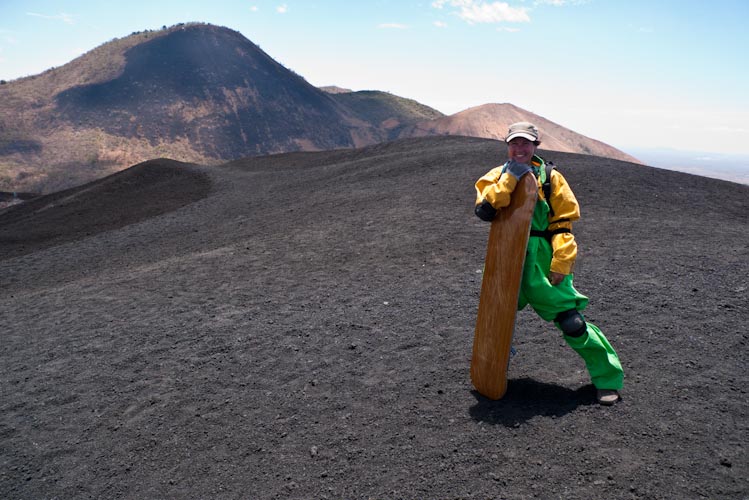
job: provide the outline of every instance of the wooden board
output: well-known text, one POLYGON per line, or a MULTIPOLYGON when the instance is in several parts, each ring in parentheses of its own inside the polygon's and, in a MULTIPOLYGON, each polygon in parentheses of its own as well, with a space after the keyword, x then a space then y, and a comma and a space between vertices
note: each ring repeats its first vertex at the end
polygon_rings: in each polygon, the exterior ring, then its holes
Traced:
POLYGON ((478 392, 491 399, 501 399, 507 390, 507 373, 523 268, 530 230, 531 221, 537 197, 537 186, 535 176, 526 173, 520 180, 512 195, 510 206, 499 211, 497 217, 492 221, 489 235, 475 331, 471 367, 471 380, 478 392))

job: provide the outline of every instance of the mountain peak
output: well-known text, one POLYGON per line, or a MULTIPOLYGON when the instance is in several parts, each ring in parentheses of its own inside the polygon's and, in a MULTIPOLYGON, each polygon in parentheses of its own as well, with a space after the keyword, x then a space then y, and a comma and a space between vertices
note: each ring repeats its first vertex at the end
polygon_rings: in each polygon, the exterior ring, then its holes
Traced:
POLYGON ((403 136, 452 135, 462 135, 504 140, 506 132, 511 124, 520 121, 528 121, 534 123, 540 130, 540 149, 577 153, 607 157, 637 163, 639 160, 613 147, 570 130, 545 118, 509 103, 490 103, 473 107, 449 116, 418 123, 403 132, 403 136))
POLYGON ((207 157, 227 158, 280 151, 311 147, 321 149, 352 144, 335 103, 331 98, 279 64, 253 43, 234 31, 209 25, 192 25, 169 30, 124 51, 125 66, 117 78, 94 84, 74 87, 55 95, 57 106, 66 119, 91 127, 100 124, 106 132, 117 136, 152 138, 173 141, 185 139, 207 157))

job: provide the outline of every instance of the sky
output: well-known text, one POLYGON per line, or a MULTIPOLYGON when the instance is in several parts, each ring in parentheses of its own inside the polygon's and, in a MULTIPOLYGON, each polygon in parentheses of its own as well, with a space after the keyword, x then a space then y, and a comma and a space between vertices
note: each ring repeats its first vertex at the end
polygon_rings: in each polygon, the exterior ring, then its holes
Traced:
POLYGON ((511 103, 570 129, 623 150, 663 149, 749 155, 749 28, 749 0, 416 0, 215 0, 210 2, 186 0, 92 0, 0 0, 0 79, 9 81, 62 65, 104 43, 137 32, 185 22, 205 22, 234 29, 259 46, 274 59, 316 86, 334 85, 354 90, 379 90, 414 99, 447 115, 486 103, 511 103))

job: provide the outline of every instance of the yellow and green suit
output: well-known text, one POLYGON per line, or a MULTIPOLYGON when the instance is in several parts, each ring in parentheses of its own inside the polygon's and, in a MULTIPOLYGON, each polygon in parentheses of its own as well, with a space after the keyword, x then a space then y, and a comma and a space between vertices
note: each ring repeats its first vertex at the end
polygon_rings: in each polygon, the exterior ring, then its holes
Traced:
MULTIPOLYGON (((533 156, 532 168, 538 185, 538 197, 531 223, 532 234, 528 244, 518 303, 518 311, 530 305, 543 320, 554 321, 558 328, 558 314, 574 310, 580 312, 588 305, 588 299, 574 288, 572 271, 577 254, 577 245, 572 231, 572 223, 580 218, 579 204, 563 176, 557 170, 551 170, 551 186, 550 197, 553 215, 542 188, 546 175, 545 162, 540 156, 533 156), (557 285, 552 285, 548 278, 550 271, 565 275, 564 280, 557 285)), ((620 390, 623 383, 623 371, 618 356, 599 328, 585 320, 585 331, 583 335, 571 336, 563 332, 564 339, 584 360, 594 386, 598 389, 609 389, 620 390)), ((515 177, 504 172, 506 166, 502 165, 491 170, 476 182, 476 205, 486 201, 498 211, 509 205, 512 193, 518 182, 515 177)))

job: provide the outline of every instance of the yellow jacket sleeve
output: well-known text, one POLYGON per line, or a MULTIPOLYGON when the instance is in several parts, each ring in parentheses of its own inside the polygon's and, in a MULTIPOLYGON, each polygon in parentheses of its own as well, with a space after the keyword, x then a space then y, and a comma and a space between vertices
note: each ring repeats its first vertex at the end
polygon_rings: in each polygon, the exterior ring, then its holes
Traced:
POLYGON ((491 170, 477 181, 475 185, 476 191, 476 206, 486 200, 492 205, 492 207, 498 210, 509 205, 512 193, 516 186, 518 181, 511 175, 506 173, 502 174, 503 165, 491 170))
MULTIPOLYGON (((574 194, 562 174, 554 169, 551 173, 551 204, 554 215, 550 220, 548 229, 552 231, 559 229, 567 229, 571 232, 555 234, 552 238, 552 246, 553 254, 550 271, 567 275, 571 274, 577 254, 577 246, 572 229, 572 223, 580 219, 580 209, 574 194)), ((539 196, 543 199, 543 193, 540 189, 539 196)))

